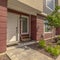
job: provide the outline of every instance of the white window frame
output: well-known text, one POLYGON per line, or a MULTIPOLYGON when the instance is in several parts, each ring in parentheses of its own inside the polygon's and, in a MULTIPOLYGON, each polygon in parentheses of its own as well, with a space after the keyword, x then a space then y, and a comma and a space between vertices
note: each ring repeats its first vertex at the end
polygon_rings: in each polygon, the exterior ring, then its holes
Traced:
POLYGON ((24 15, 21 15, 21 17, 23 17, 27 18, 27 32, 24 33, 23 30, 23 23, 21 19, 21 34, 29 34, 29 17, 24 15))
POLYGON ((45 21, 44 23, 44 28, 43 26, 44 32, 45 33, 52 33, 52 30, 48 32, 45 31, 45 21))
POLYGON ((55 9, 55 0, 51 0, 54 2, 53 5, 54 6, 52 10, 49 6, 48 8, 47 1, 49 0, 46 0, 46 7, 52 11, 56 10, 55 9))

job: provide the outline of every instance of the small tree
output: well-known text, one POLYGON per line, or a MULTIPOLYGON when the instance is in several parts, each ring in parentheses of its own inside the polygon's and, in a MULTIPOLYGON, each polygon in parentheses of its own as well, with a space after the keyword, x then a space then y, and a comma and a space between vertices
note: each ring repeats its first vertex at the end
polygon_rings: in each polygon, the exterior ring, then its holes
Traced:
POLYGON ((55 10, 50 14, 47 16, 48 24, 49 26, 50 24, 50 26, 55 28, 60 27, 60 14, 59 9, 60 11, 60 6, 56 6, 55 10))

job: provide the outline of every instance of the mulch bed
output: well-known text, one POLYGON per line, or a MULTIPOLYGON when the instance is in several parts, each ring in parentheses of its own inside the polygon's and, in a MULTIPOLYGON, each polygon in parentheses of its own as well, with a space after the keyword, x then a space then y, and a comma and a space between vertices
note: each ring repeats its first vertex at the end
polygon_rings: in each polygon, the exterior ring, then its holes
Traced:
POLYGON ((10 58, 5 54, 6 55, 1 55, 0 58, 0 60, 10 60, 10 58))
POLYGON ((58 57, 53 56, 46 51, 42 48, 41 49, 37 43, 27 46, 29 47, 40 52, 40 53, 44 53, 42 54, 49 56, 51 58, 56 59, 58 57))

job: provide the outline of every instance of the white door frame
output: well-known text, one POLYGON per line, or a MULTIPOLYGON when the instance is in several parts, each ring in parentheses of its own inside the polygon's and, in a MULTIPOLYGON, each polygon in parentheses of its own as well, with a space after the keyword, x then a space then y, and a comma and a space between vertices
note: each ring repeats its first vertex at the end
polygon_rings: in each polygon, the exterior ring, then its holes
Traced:
MULTIPOLYGON (((31 15, 28 16, 23 14, 21 15, 20 16, 20 23, 21 27, 20 32, 20 38, 22 34, 23 35, 29 34, 29 41, 31 38, 30 39, 31 35, 31 15), (22 29, 23 29, 22 26, 23 25, 21 21, 21 17, 23 17, 27 18, 27 32, 26 33, 24 32, 23 34, 22 29)), ((21 41, 21 40, 20 39, 20 41, 21 41)))
POLYGON ((21 34, 25 35, 23 34, 29 34, 29 27, 30 29, 29 24, 29 18, 30 17, 23 15, 20 16, 23 17, 27 18, 27 32, 22 33, 24 32, 22 32, 23 30, 23 26, 22 28, 23 24, 22 19, 21 21, 21 34))

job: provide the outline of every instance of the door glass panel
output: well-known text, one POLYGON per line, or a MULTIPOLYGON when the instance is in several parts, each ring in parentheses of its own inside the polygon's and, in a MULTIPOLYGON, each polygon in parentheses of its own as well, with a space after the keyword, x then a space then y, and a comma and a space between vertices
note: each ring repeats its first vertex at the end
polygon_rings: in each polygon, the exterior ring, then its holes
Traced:
POLYGON ((23 18, 23 33, 27 32, 27 18, 23 18))
POLYGON ((23 17, 21 18, 22 24, 22 33, 27 33, 28 31, 28 30, 27 27, 28 29, 27 22, 28 24, 27 20, 29 20, 25 17, 23 17))

